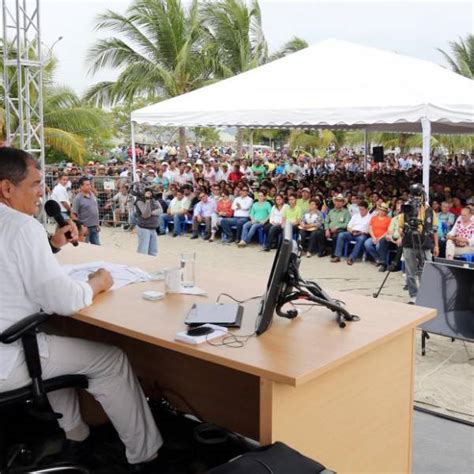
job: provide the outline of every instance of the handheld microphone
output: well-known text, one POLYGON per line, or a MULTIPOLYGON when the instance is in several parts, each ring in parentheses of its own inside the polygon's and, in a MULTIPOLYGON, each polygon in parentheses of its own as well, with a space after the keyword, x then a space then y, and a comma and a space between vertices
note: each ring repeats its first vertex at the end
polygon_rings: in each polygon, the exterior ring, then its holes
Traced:
MULTIPOLYGON (((61 228, 68 225, 66 221, 61 213, 60 205, 56 201, 52 200, 48 200, 45 204, 44 208, 47 215, 55 220, 59 227, 61 228)), ((65 235, 67 239, 72 239, 71 231, 67 231, 65 235)), ((76 241, 71 242, 74 246, 78 246, 78 242, 76 241)))

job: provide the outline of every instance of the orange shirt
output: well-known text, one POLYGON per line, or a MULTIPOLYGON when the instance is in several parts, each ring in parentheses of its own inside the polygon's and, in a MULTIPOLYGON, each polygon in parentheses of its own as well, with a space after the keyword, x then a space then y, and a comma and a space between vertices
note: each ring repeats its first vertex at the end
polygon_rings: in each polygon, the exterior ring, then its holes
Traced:
POLYGON ((386 233, 391 222, 391 218, 388 216, 383 217, 375 216, 374 216, 371 221, 370 223, 372 230, 373 235, 377 238, 379 238, 382 236, 386 233))

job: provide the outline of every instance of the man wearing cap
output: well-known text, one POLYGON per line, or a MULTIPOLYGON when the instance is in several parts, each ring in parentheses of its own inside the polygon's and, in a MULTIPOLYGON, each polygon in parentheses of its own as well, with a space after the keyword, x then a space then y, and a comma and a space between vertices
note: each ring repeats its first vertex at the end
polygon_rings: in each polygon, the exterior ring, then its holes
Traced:
POLYGON ((302 189, 302 197, 298 199, 297 200, 297 205, 302 211, 303 215, 309 212, 309 203, 311 195, 310 196, 311 193, 309 188, 306 187, 302 189))
POLYGON ((370 222, 370 229, 369 227, 370 238, 365 241, 364 246, 366 251, 374 260, 379 268, 379 271, 383 272, 387 270, 386 261, 386 256, 389 246, 389 242, 386 237, 392 219, 388 216, 389 208, 384 202, 377 207, 377 211, 370 222))
POLYGON ((340 261, 346 244, 355 240, 355 244, 347 261, 347 265, 352 265, 359 255, 369 234, 369 225, 371 220, 371 216, 368 211, 368 203, 362 200, 359 204, 359 212, 353 215, 350 220, 347 227, 347 231, 341 232, 337 235, 337 240, 335 253, 335 257, 331 259, 331 262, 336 263, 340 261))
MULTIPOLYGON (((324 225, 325 229, 325 237, 328 239, 332 239, 331 246, 331 256, 335 258, 335 253, 337 241, 337 235, 341 232, 345 231, 351 218, 350 214, 346 207, 344 207, 345 199, 342 194, 338 194, 333 199, 334 207, 331 209, 326 217, 324 225)), ((318 243, 320 249, 324 248, 325 243, 321 235, 321 239, 318 243)))

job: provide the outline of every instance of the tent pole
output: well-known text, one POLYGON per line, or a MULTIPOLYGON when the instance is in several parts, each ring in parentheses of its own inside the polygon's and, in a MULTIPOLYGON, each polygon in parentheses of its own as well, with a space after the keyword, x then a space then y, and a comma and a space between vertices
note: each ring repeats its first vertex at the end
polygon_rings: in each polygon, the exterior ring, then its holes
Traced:
POLYGON ((253 129, 249 129, 249 152, 250 162, 253 163, 254 150, 254 146, 253 139, 254 131, 253 129))
POLYGON ((132 120, 131 123, 131 137, 132 157, 132 184, 135 180, 137 175, 136 174, 136 153, 135 146, 136 148, 135 141, 135 124, 132 120))
POLYGON ((423 142, 422 153, 423 177, 423 184, 428 201, 429 199, 429 191, 430 169, 430 152, 431 130, 431 122, 425 117, 421 117, 422 133, 423 142))
POLYGON ((363 163, 364 171, 367 171, 367 165, 368 147, 368 133, 367 128, 364 128, 364 159, 363 163))

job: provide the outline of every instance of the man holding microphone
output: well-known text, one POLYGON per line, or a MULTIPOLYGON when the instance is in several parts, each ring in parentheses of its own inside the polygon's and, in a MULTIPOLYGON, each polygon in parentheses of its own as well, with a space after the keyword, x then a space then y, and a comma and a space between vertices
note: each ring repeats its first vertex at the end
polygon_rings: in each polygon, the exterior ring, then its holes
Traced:
MULTIPOLYGON (((43 227, 33 216, 38 213, 43 192, 41 174, 33 157, 24 151, 12 148, 0 148, 0 268, 0 332, 29 315, 41 310, 66 316, 71 315, 91 304, 95 296, 110 289, 113 283, 111 275, 103 268, 91 274, 87 283, 74 281, 64 273, 52 252, 77 239, 77 230, 72 222, 56 231, 49 239, 43 227), (66 232, 71 232, 69 240, 66 236, 66 232)), ((40 333, 38 337, 43 375, 45 379, 68 374, 79 374, 87 376, 89 383, 88 391, 99 401, 116 429, 126 448, 127 459, 133 472, 154 472, 149 468, 156 463, 157 453, 162 444, 162 439, 154 421, 141 388, 124 353, 118 349, 104 344, 73 338, 52 336, 40 333)), ((89 428, 81 418, 77 395, 74 389, 65 389, 47 394, 53 410, 63 415, 59 422, 70 444, 85 442, 89 435, 89 428)), ((21 342, 6 345, 0 344, 0 392, 27 386, 30 382, 21 342)))

